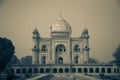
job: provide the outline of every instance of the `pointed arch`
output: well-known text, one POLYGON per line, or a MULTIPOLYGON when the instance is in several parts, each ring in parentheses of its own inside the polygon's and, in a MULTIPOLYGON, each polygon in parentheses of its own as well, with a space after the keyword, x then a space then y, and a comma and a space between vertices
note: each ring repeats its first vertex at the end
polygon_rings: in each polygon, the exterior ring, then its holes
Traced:
POLYGON ((80 48, 78 44, 77 43, 74 47, 74 52, 80 52, 80 48))
POLYGON ((47 46, 48 45, 42 45, 41 50, 43 52, 47 52, 48 51, 47 46))
POLYGON ((58 62, 59 64, 63 64, 63 58, 61 57, 59 57, 58 62))
POLYGON ((78 62, 78 57, 80 56, 75 56, 74 59, 74 63, 77 64, 78 62))
POLYGON ((46 64, 46 56, 42 56, 41 59, 41 64, 46 64))
POLYGON ((66 52, 66 47, 62 44, 58 44, 60 45, 57 45, 56 49, 56 53, 61 53, 66 52))

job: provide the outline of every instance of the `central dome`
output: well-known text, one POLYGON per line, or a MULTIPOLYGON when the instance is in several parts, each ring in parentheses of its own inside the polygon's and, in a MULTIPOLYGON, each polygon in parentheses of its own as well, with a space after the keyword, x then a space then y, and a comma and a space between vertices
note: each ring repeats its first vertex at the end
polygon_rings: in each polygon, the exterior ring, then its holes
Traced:
POLYGON ((65 20, 64 20, 62 16, 60 15, 59 19, 55 21, 54 22, 51 27, 51 32, 71 32, 71 27, 69 23, 65 20))

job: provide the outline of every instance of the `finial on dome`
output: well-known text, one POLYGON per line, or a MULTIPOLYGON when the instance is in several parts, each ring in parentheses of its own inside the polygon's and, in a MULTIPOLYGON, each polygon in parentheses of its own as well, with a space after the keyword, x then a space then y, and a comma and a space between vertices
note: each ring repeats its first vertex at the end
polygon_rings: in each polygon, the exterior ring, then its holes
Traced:
POLYGON ((64 20, 64 19, 61 13, 59 15, 59 20, 64 20))
POLYGON ((33 34, 39 33, 38 30, 37 26, 35 26, 35 28, 33 32, 33 34))

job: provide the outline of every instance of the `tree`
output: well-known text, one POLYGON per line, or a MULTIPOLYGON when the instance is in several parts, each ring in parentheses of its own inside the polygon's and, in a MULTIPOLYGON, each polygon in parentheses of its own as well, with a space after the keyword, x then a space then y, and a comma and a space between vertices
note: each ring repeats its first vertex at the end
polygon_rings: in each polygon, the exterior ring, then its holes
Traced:
POLYGON ((93 64, 99 63, 96 59, 90 58, 89 57, 88 63, 95 63, 93 64))
POLYGON ((113 57, 116 59, 111 62, 114 63, 119 67, 120 67, 120 66, 120 44, 113 54, 113 57))
POLYGON ((14 44, 13 46, 12 41, 6 38, 0 38, 0 72, 4 70, 6 68, 6 64, 9 62, 10 62, 11 59, 13 54, 15 53, 14 49, 15 50, 14 44))
POLYGON ((20 64, 20 60, 18 59, 16 55, 12 55, 12 57, 10 63, 11 64, 20 64))

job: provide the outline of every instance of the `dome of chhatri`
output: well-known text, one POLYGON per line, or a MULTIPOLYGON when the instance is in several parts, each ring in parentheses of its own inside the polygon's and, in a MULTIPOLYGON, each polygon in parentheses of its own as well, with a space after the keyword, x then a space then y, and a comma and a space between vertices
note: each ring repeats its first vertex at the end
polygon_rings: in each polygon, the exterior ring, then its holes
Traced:
POLYGON ((83 34, 88 34, 88 29, 86 27, 83 31, 83 34))
POLYGON ((64 20, 62 16, 60 15, 59 19, 54 22, 51 27, 51 32, 71 32, 71 27, 69 23, 65 20, 64 20))

